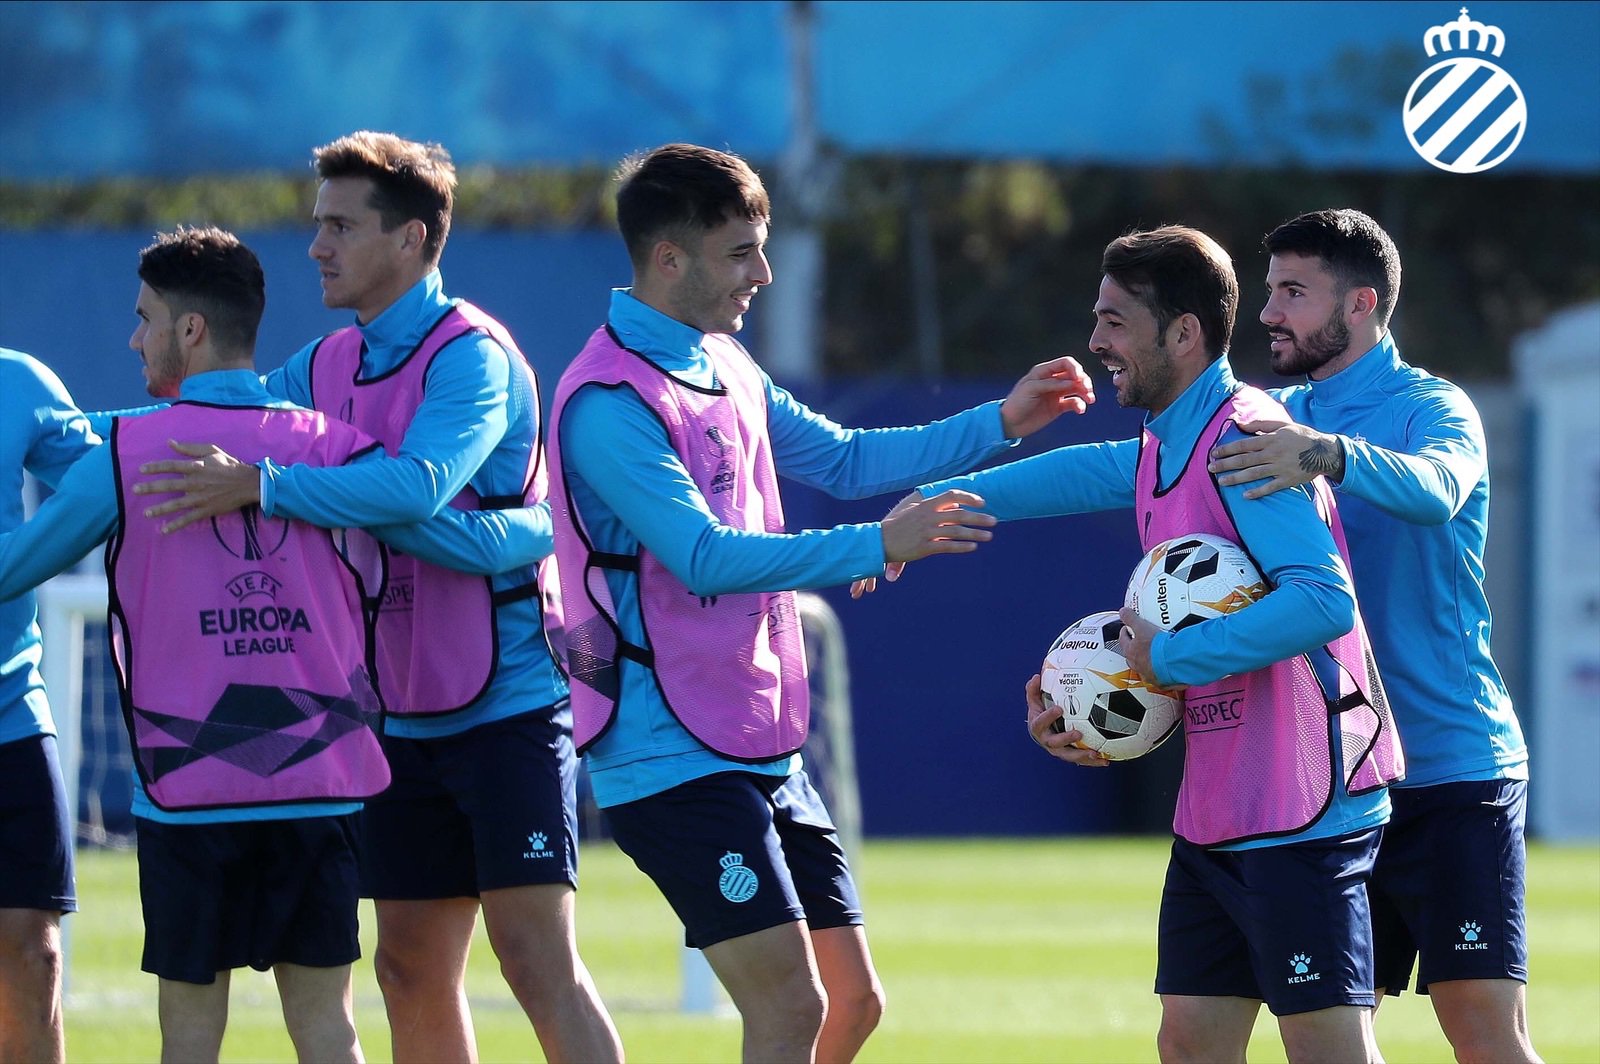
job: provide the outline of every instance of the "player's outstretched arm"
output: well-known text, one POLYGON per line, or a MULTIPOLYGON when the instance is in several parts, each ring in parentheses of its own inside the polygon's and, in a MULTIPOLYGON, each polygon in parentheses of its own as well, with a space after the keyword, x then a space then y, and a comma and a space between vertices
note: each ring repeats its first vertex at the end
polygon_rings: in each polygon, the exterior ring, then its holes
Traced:
POLYGON ((173 450, 189 457, 148 462, 139 467, 142 474, 161 477, 134 484, 135 495, 175 493, 175 497, 146 509, 145 517, 161 517, 175 512, 180 515, 162 524, 162 532, 171 533, 196 521, 260 504, 260 470, 255 465, 242 462, 212 444, 169 442, 173 450))
POLYGON ((1208 471, 1217 475, 1218 485, 1225 487, 1263 481, 1245 490, 1245 498, 1253 499, 1308 483, 1321 474, 1337 484, 1344 478, 1345 455, 1338 437, 1296 423, 1265 419, 1240 424, 1241 431, 1252 435, 1219 446, 1211 452, 1208 471))
POLYGON ((22 594, 72 566, 116 529, 118 516, 114 475, 109 447, 103 446, 91 449, 62 476, 55 492, 47 498, 29 520, 0 536, 0 602, 22 594))
MULTIPOLYGON (((867 577, 853 581, 850 588, 850 595, 852 599, 860 599, 864 595, 876 592, 878 577, 867 577)), ((904 571, 906 563, 899 562, 885 564, 884 579, 888 582, 895 582, 900 578, 904 571)))
MULTIPOLYGON (((860 599, 863 595, 875 592, 877 585, 877 577, 867 577, 853 581, 850 588, 851 599, 860 599)), ((885 519, 896 516, 923 496, 919 492, 913 492, 903 498, 892 507, 885 519)), ((895 582, 903 574, 906 562, 892 561, 885 564, 884 579, 888 582, 895 582)))
MULTIPOLYGON (((983 506, 983 500, 970 492, 951 490, 930 497, 914 492, 899 500, 881 523, 886 561, 884 578, 891 583, 900 578, 907 562, 936 553, 963 553, 975 550, 978 544, 992 538, 991 528, 997 522, 994 516, 966 508, 983 506)), ((877 577, 869 577, 852 581, 850 593, 854 600, 876 589, 877 577)))
POLYGON ((171 404, 164 401, 137 407, 119 408, 108 410, 86 411, 84 414, 92 431, 102 439, 109 438, 112 422, 118 418, 136 417, 166 409, 171 404))
POLYGON ((1027 727, 1033 741, 1053 757, 1074 764, 1092 767, 1108 767, 1112 762, 1099 753, 1076 745, 1084 736, 1075 729, 1060 731, 1052 729, 1063 717, 1062 711, 1057 707, 1046 707, 1041 690, 1041 676, 1036 674, 1026 683, 1025 694, 1028 706, 1027 727))
POLYGON ((881 526, 885 558, 890 563, 913 561, 934 554, 968 553, 993 537, 990 528, 998 522, 993 516, 973 508, 983 506, 983 500, 972 493, 952 490, 927 498, 915 493, 901 500, 884 519, 881 526))
POLYGON ((552 525, 547 502, 533 506, 481 511, 458 510, 449 506, 427 521, 409 525, 373 526, 366 531, 385 543, 432 564, 474 575, 494 575, 523 569, 537 564, 553 551, 552 525))
POLYGON ((1486 474, 1487 458, 1481 418, 1465 394, 1451 384, 1435 380, 1411 397, 1404 440, 1396 447, 1384 447, 1356 437, 1313 434, 1302 427, 1264 421, 1240 425, 1242 431, 1274 430, 1273 437, 1288 433, 1299 449, 1278 440, 1265 445, 1254 439, 1234 442, 1213 452, 1212 472, 1222 469, 1222 461, 1260 467, 1242 480, 1218 478, 1223 487, 1274 474, 1280 487, 1256 485, 1247 491, 1246 498, 1258 498, 1290 483, 1282 476, 1289 461, 1302 460, 1299 453, 1315 442, 1329 458, 1337 457, 1337 471, 1328 473, 1343 493, 1352 495, 1405 522, 1421 525, 1439 525, 1454 519, 1486 474), (1247 453, 1270 449, 1277 454, 1267 469, 1262 460, 1247 453))
POLYGON ((6 417, 9 423, 14 417, 25 428, 22 436, 12 437, 22 443, 23 452, 20 458, 23 468, 54 490, 74 463, 101 443, 107 433, 94 430, 90 420, 79 410, 58 377, 42 362, 19 352, 0 353, 0 383, 6 390, 6 417))
POLYGON ((297 518, 328 529, 422 522, 436 515, 459 493, 505 435, 509 358, 495 341, 482 337, 480 343, 447 345, 429 367, 427 394, 416 410, 394 454, 377 461, 318 467, 302 465, 256 467, 237 462, 224 452, 204 444, 173 444, 180 457, 146 464, 140 472, 168 478, 136 489, 142 493, 167 491, 179 494, 150 511, 156 517, 172 516, 162 527, 168 533, 197 521, 255 504, 272 516, 297 518))
POLYGON ((1063 413, 1083 413, 1095 400, 1092 380, 1075 358, 1064 356, 1034 365, 1016 384, 1001 405, 1002 425, 1007 438, 1016 439, 1028 436, 1049 424, 1063 413))

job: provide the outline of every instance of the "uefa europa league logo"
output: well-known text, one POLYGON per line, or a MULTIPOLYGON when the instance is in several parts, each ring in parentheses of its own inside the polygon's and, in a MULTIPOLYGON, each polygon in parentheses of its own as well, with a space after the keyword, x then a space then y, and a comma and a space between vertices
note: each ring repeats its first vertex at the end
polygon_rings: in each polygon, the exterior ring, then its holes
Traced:
POLYGON ((1512 155, 1526 131, 1527 108, 1523 93, 1513 78, 1485 56, 1500 57, 1504 47, 1504 34, 1498 27, 1471 20, 1465 7, 1455 22, 1429 28, 1423 39, 1428 57, 1446 52, 1447 57, 1424 71, 1410 87, 1402 109, 1405 132, 1415 151, 1431 165, 1455 173, 1474 173, 1490 169, 1512 155))

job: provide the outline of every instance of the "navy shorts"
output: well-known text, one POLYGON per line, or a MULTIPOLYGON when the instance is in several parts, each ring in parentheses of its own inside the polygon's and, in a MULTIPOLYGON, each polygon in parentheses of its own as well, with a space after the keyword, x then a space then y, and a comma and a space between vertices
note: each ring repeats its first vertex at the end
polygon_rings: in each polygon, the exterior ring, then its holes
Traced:
POLYGON ((820 797, 802 770, 786 778, 741 772, 716 773, 605 811, 615 842, 659 888, 684 925, 686 946, 703 949, 720 942, 803 919, 814 930, 862 924, 863 918, 857 892, 835 827, 820 797))
POLYGON ((0 909, 29 909, 53 912, 73 912, 77 910, 72 842, 73 825, 54 736, 38 735, 0 745, 0 909))
POLYGON ((1526 982, 1528 975, 1525 924, 1525 832, 1527 781, 1498 779, 1391 789, 1392 813, 1369 888, 1372 903, 1377 984, 1391 995, 1406 990, 1420 951, 1417 991, 1425 994, 1428 983, 1467 979, 1510 979, 1526 982))
POLYGON ((484 724, 457 734, 428 740, 385 736, 384 747, 393 775, 390 787, 366 803, 361 817, 362 896, 385 900, 427 900, 478 896, 485 890, 577 881, 576 761, 572 746, 570 709, 564 704, 558 709, 536 711, 484 724))
POLYGON ((217 972, 248 966, 264 972, 279 962, 326 968, 349 964, 359 958, 357 876, 354 814, 290 819, 201 824, 171 824, 135 817, 140 889, 145 931, 142 969, 165 979, 211 985, 217 972))
POLYGON ((1192 996, 1234 996, 1265 1001, 1274 1016, 1292 1015, 1345 1005, 1371 1007, 1375 1004, 1370 916, 1366 886, 1382 831, 1375 829, 1341 837, 1238 851, 1207 850, 1177 838, 1174 843, 1160 910, 1156 994, 1192 996))

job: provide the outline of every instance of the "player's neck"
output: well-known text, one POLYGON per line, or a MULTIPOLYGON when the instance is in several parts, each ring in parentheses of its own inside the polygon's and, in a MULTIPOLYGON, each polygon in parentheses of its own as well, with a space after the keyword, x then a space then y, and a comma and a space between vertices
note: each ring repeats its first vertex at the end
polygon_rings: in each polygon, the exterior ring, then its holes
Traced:
POLYGON ((1341 372, 1357 362, 1381 341, 1381 334, 1374 335, 1370 334, 1357 335, 1352 333, 1350 340, 1342 353, 1308 373, 1310 380, 1317 381, 1325 380, 1341 372))
POLYGON ((355 308, 359 325, 369 325, 397 303, 433 270, 434 266, 427 266, 420 271, 410 270, 398 276, 394 281, 368 299, 363 301, 365 305, 355 308))

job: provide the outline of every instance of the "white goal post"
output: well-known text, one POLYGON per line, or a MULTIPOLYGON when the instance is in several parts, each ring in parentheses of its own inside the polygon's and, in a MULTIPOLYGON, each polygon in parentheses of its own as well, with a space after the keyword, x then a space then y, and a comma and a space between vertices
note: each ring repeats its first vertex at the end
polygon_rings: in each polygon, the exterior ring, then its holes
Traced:
POLYGON ((812 732, 803 751, 808 773, 825 799, 846 851, 857 861, 862 834, 862 815, 855 758, 852 706, 846 641, 839 617, 823 598, 810 592, 797 595, 805 636, 812 695, 812 732))
POLYGON ((41 671, 57 731, 57 743, 74 833, 79 819, 79 780, 82 763, 82 710, 85 688, 85 624, 105 622, 107 607, 107 586, 103 575, 88 573, 68 573, 56 577, 37 588, 38 619, 43 645, 41 671))

